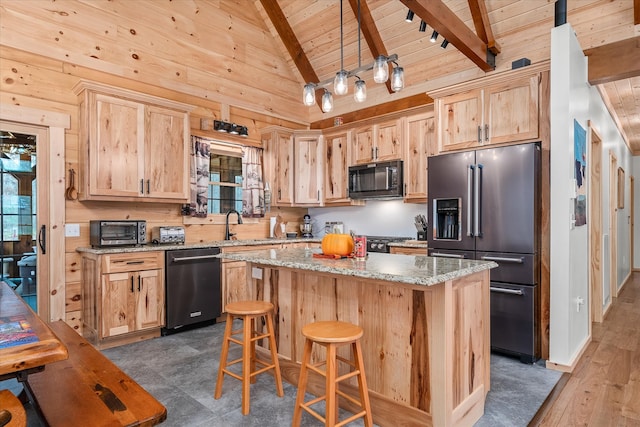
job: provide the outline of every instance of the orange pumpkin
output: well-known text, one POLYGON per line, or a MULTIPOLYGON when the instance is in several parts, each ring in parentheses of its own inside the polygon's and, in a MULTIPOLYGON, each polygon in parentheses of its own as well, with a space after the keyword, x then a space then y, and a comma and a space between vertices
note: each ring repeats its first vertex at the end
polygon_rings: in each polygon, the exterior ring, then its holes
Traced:
POLYGON ((321 246, 323 254, 328 255, 333 255, 348 256, 353 252, 354 248, 354 242, 352 236, 349 234, 340 234, 330 233, 332 234, 327 234, 323 237, 321 246))

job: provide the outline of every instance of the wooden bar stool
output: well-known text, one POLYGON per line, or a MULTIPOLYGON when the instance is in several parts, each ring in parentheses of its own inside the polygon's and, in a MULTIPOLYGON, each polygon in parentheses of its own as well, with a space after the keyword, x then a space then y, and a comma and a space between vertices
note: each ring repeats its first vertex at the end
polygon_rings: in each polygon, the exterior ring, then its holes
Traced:
POLYGON ((305 325, 302 329, 302 333, 305 338, 304 350, 300 373, 296 403, 293 417, 292 426, 299 426, 303 409, 328 426, 342 426, 364 416, 365 425, 371 427, 372 423, 371 409, 365 375, 360 343, 363 332, 363 328, 350 323, 335 321, 321 321, 305 325), (326 377, 326 386, 325 395, 313 399, 305 403, 304 399, 308 380, 308 368, 326 377), (361 411, 342 421, 338 422, 338 395, 361 407, 361 411), (357 375, 360 397, 360 401, 339 390, 339 382, 357 375), (314 343, 324 346, 326 350, 326 360, 315 363, 310 363, 312 348, 314 343), (353 359, 346 359, 337 355, 336 348, 346 344, 351 344, 353 359), (324 399, 326 406, 325 418, 310 407, 324 399), (343 375, 338 376, 338 361, 348 364, 353 370, 343 375), (318 369, 325 364, 325 370, 318 369))
POLYGON ((255 376, 271 369, 274 370, 277 394, 280 398, 284 395, 276 345, 273 322, 274 304, 264 301, 238 301, 226 305, 227 318, 214 398, 217 399, 221 398, 224 373, 242 381, 242 415, 247 415, 250 409, 249 384, 255 382, 255 376), (264 338, 268 338, 271 357, 270 363, 256 358, 255 342, 264 338), (242 346, 242 357, 227 363, 227 359, 230 343, 234 343, 242 346), (267 333, 257 330, 255 320, 265 318, 267 333), (239 375, 226 369, 230 366, 242 362, 242 373, 239 375), (242 329, 233 330, 233 321, 236 317, 243 320, 242 329), (233 337, 237 334, 242 334, 242 340, 233 337), (262 365, 261 369, 256 370, 256 364, 262 365))
POLYGON ((26 413, 22 403, 19 400, 11 391, 5 389, 0 391, 0 426, 13 427, 22 427, 26 426, 26 413))

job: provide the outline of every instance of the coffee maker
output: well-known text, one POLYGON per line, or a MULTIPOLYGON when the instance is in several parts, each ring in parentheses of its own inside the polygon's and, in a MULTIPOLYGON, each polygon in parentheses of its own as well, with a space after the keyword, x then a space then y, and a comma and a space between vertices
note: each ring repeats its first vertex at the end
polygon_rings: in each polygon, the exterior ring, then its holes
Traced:
POLYGON ((303 218, 303 222, 300 226, 303 238, 309 238, 313 237, 312 232, 312 228, 311 219, 309 215, 305 214, 303 218))

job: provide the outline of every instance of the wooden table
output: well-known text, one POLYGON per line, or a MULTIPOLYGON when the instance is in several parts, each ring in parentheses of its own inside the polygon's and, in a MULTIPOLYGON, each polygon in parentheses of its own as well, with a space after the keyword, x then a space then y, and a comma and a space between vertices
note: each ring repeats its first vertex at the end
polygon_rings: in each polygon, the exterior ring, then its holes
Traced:
POLYGON ((46 322, 42 321, 24 301, 4 282, 0 282, 0 323, 21 322, 30 326, 31 334, 27 330, 27 335, 33 335, 29 338, 36 341, 6 347, 0 345, 0 380, 17 377, 19 381, 25 381, 28 374, 41 371, 47 364, 69 358, 67 348, 52 331, 46 322))

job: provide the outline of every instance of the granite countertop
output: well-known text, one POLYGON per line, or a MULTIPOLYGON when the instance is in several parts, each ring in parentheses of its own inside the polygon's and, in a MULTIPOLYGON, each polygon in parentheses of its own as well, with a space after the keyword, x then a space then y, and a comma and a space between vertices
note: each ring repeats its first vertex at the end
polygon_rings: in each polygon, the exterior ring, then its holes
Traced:
POLYGON ((352 258, 332 259, 313 257, 314 253, 321 253, 320 249, 303 250, 299 249, 269 249, 263 250, 248 251, 240 253, 223 253, 220 258, 245 261, 266 266, 288 268, 359 277, 365 279, 371 279, 410 284, 427 286, 462 277, 477 272, 497 267, 496 262, 446 258, 442 257, 430 257, 422 255, 415 256, 380 253, 369 253, 366 259, 361 261, 352 258))
POLYGON ((413 240, 405 240, 403 241, 398 241, 390 242, 389 241, 388 246, 393 247, 400 247, 421 248, 426 248, 428 247, 427 243, 429 242, 425 241, 413 240))
POLYGON ((296 243, 319 243, 323 240, 319 238, 266 238, 262 239, 225 240, 186 244, 149 244, 138 246, 127 246, 104 248, 82 247, 75 248, 77 252, 91 253, 96 254, 131 253, 151 251, 164 250, 195 249, 215 247, 219 247, 256 246, 277 244, 296 243))

